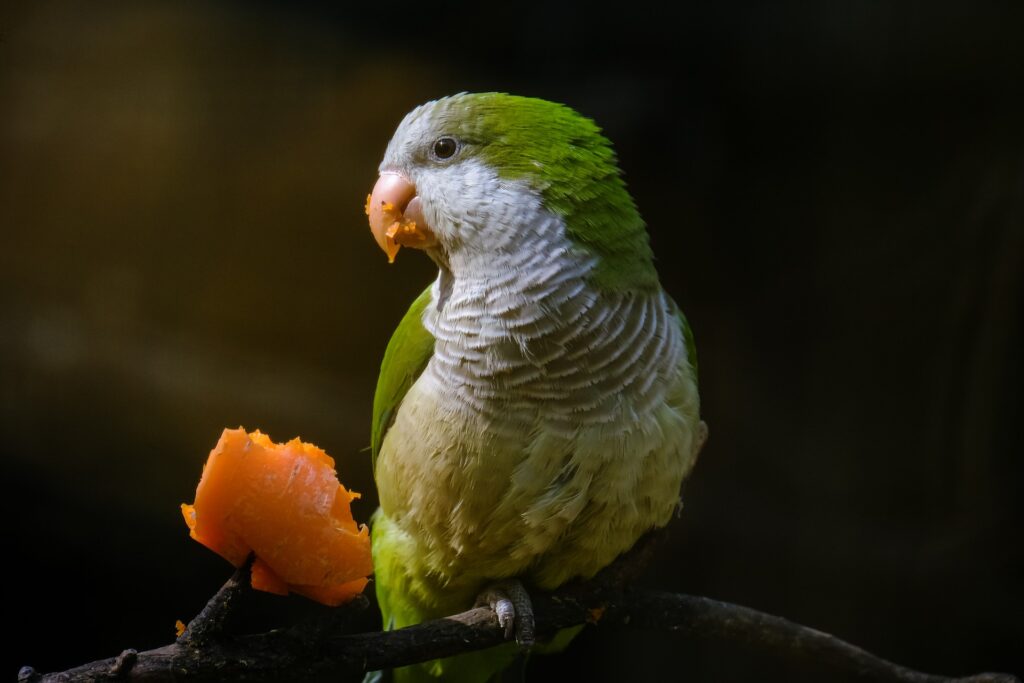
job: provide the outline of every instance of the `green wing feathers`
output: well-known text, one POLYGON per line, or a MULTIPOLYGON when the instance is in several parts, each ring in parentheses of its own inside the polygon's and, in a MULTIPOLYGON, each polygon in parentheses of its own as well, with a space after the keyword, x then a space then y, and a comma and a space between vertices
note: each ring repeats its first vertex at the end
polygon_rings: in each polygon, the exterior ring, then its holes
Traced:
POLYGON ((385 352, 374 398, 371 443, 371 449, 374 466, 386 433, 393 421, 394 415, 407 392, 425 368, 433 353, 435 339, 423 326, 422 317, 432 298, 429 285, 413 303, 392 335, 385 352))
POLYGON ((699 379, 698 374, 698 361, 695 340, 692 330, 685 315, 675 302, 673 301, 674 310, 684 337, 688 361, 693 371, 693 378, 696 383, 699 379))

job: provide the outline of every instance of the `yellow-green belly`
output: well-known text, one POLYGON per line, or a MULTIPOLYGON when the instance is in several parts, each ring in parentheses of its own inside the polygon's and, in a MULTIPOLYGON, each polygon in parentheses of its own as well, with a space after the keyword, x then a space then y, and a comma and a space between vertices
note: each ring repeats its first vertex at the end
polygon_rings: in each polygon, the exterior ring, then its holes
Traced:
POLYGON ((666 524, 677 506, 681 481, 694 464, 698 452, 699 408, 696 388, 687 364, 681 364, 663 399, 639 415, 624 397, 620 415, 610 422, 581 426, 572 432, 549 427, 544 404, 538 405, 530 424, 503 425, 501 410, 487 416, 468 410, 452 411, 447 387, 425 375, 409 391, 384 442, 375 469, 382 508, 374 519, 374 550, 379 584, 387 593, 381 604, 394 628, 468 608, 486 582, 517 575, 549 590, 576 576, 589 577, 626 550, 646 531, 666 524))

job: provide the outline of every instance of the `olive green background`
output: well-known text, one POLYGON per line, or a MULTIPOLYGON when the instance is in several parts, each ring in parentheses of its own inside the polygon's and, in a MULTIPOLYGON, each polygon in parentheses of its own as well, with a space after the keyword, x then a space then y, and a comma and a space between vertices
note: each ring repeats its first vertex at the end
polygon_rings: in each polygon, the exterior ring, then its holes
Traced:
MULTIPOLYGON (((598 121, 616 144, 629 185, 648 223, 663 283, 691 318, 700 351, 702 395, 712 437, 684 492, 685 507, 647 580, 656 586, 736 601, 826 630, 905 664, 937 673, 1024 669, 1024 583, 1021 350, 1024 345, 1024 17, 1019 9, 952 2, 742 3, 627 3, 618 12, 545 4, 191 2, 66 3, 48 0, 0 9, 0 434, 7 568, 3 676, 26 663, 47 671, 171 641, 175 619, 189 619, 229 573, 226 563, 188 539, 177 505, 191 500, 203 461, 224 426, 260 428, 279 441, 299 434, 335 456, 342 481, 366 494, 355 515, 366 521, 375 506, 367 447, 373 385, 388 333, 432 274, 427 258, 406 250, 391 267, 369 236, 362 210, 384 147, 400 117, 416 103, 461 90, 504 90, 566 102, 598 121)), ((832 680, 831 675, 718 644, 626 629, 589 629, 565 655, 536 663, 529 680, 653 678, 705 681, 832 680)), ((311 609, 302 600, 259 597, 253 628, 311 609)))

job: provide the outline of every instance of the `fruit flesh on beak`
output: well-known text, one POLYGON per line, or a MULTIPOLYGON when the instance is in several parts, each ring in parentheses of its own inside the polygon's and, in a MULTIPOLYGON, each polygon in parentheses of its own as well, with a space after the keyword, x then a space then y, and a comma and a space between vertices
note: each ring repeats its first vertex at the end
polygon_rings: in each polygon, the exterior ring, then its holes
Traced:
POLYGON ((421 203, 414 184, 401 173, 386 171, 381 174, 367 200, 365 211, 368 217, 371 231, 380 248, 388 255, 389 263, 393 263, 401 246, 423 249, 437 245, 437 239, 423 216, 421 203))

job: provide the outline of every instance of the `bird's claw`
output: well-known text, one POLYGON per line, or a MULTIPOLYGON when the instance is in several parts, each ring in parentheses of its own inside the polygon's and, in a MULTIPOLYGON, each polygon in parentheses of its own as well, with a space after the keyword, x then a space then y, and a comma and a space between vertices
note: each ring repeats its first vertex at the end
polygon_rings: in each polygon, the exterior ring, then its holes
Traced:
POLYGON ((498 598, 491 606, 498 618, 499 624, 503 629, 507 641, 513 637, 515 623, 515 610, 511 600, 504 598, 498 598))
POLYGON ((489 606, 495 613, 504 632, 506 640, 510 640, 514 637, 519 647, 531 648, 535 641, 535 624, 532 603, 526 590, 519 580, 509 579, 490 585, 478 596, 477 606, 489 606))

